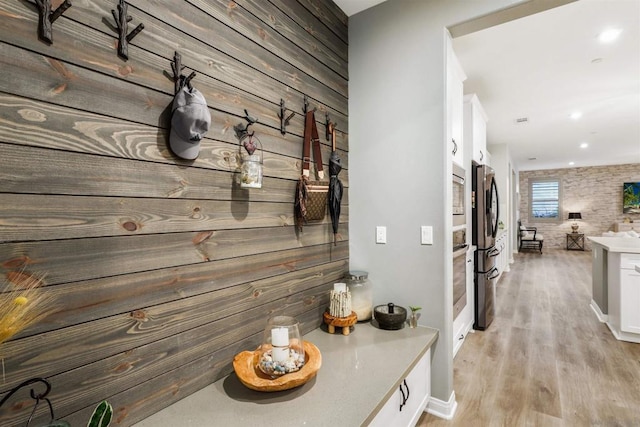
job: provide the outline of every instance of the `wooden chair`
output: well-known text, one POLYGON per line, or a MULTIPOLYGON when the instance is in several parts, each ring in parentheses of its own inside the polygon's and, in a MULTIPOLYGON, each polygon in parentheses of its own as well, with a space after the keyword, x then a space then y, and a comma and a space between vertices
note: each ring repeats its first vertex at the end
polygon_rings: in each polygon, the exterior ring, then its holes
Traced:
POLYGON ((541 254, 542 252, 543 242, 544 238, 542 235, 537 233, 537 227, 527 227, 522 225, 521 221, 518 221, 518 229, 519 227, 518 239, 519 253, 524 248, 533 249, 537 249, 541 254))

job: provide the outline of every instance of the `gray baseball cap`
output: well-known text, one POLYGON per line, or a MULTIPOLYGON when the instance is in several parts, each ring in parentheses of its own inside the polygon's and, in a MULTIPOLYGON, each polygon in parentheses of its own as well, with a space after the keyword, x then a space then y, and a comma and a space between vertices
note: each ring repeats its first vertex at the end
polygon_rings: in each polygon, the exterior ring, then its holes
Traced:
POLYGON ((171 129, 169 138, 171 150, 178 156, 182 158, 191 160, 198 157, 200 146, 200 141, 209 129, 211 122, 211 116, 204 97, 197 89, 190 89, 186 85, 175 95, 172 107, 171 129))

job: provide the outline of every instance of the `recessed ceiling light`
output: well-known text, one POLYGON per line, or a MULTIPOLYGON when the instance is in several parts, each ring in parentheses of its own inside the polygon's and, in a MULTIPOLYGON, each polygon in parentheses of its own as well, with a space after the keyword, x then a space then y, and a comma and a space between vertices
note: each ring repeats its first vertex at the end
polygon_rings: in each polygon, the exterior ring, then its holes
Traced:
POLYGON ((572 166, 576 163, 572 161, 568 163, 570 164, 568 165, 572 166))
POLYGON ((609 43, 617 39, 622 31, 621 29, 613 28, 606 30, 599 34, 598 39, 601 43, 609 43))
POLYGON ((588 143, 584 142, 580 144, 580 148, 584 148, 583 149, 588 147, 588 143))
POLYGON ((571 113, 570 118, 574 120, 577 120, 581 118, 582 116, 582 112, 578 111, 571 113))

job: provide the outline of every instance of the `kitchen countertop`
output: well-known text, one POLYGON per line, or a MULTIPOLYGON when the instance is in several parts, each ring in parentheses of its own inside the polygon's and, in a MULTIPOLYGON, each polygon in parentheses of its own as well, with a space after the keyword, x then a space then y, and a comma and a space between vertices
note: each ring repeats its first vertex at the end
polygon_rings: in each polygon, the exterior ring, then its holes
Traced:
POLYGON ((320 328, 305 335, 304 339, 316 345, 322 354, 322 365, 315 378, 300 387, 290 390, 270 393, 253 391, 242 385, 234 373, 198 391, 134 425, 136 427, 153 427, 161 425, 178 425, 182 427, 271 425, 280 427, 289 426, 358 426, 371 420, 419 360, 437 339, 438 331, 428 327, 406 328, 395 331, 380 330, 369 323, 358 323, 348 337, 339 333, 331 334, 320 328))
POLYGON ((624 237, 587 237, 590 241, 603 247, 611 252, 630 253, 640 253, 640 238, 624 237))

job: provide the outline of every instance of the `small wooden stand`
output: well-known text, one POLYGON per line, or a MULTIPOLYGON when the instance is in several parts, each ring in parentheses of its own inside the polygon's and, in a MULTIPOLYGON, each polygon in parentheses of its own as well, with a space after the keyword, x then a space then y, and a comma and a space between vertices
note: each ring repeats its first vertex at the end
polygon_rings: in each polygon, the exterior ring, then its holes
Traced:
POLYGON ((350 326, 351 326, 357 323, 357 315, 353 310, 350 315, 346 317, 335 317, 331 315, 328 311, 325 311, 323 315, 324 323, 328 324, 328 331, 331 335, 335 333, 335 327, 342 327, 342 331, 343 335, 348 336, 350 332, 350 326))

